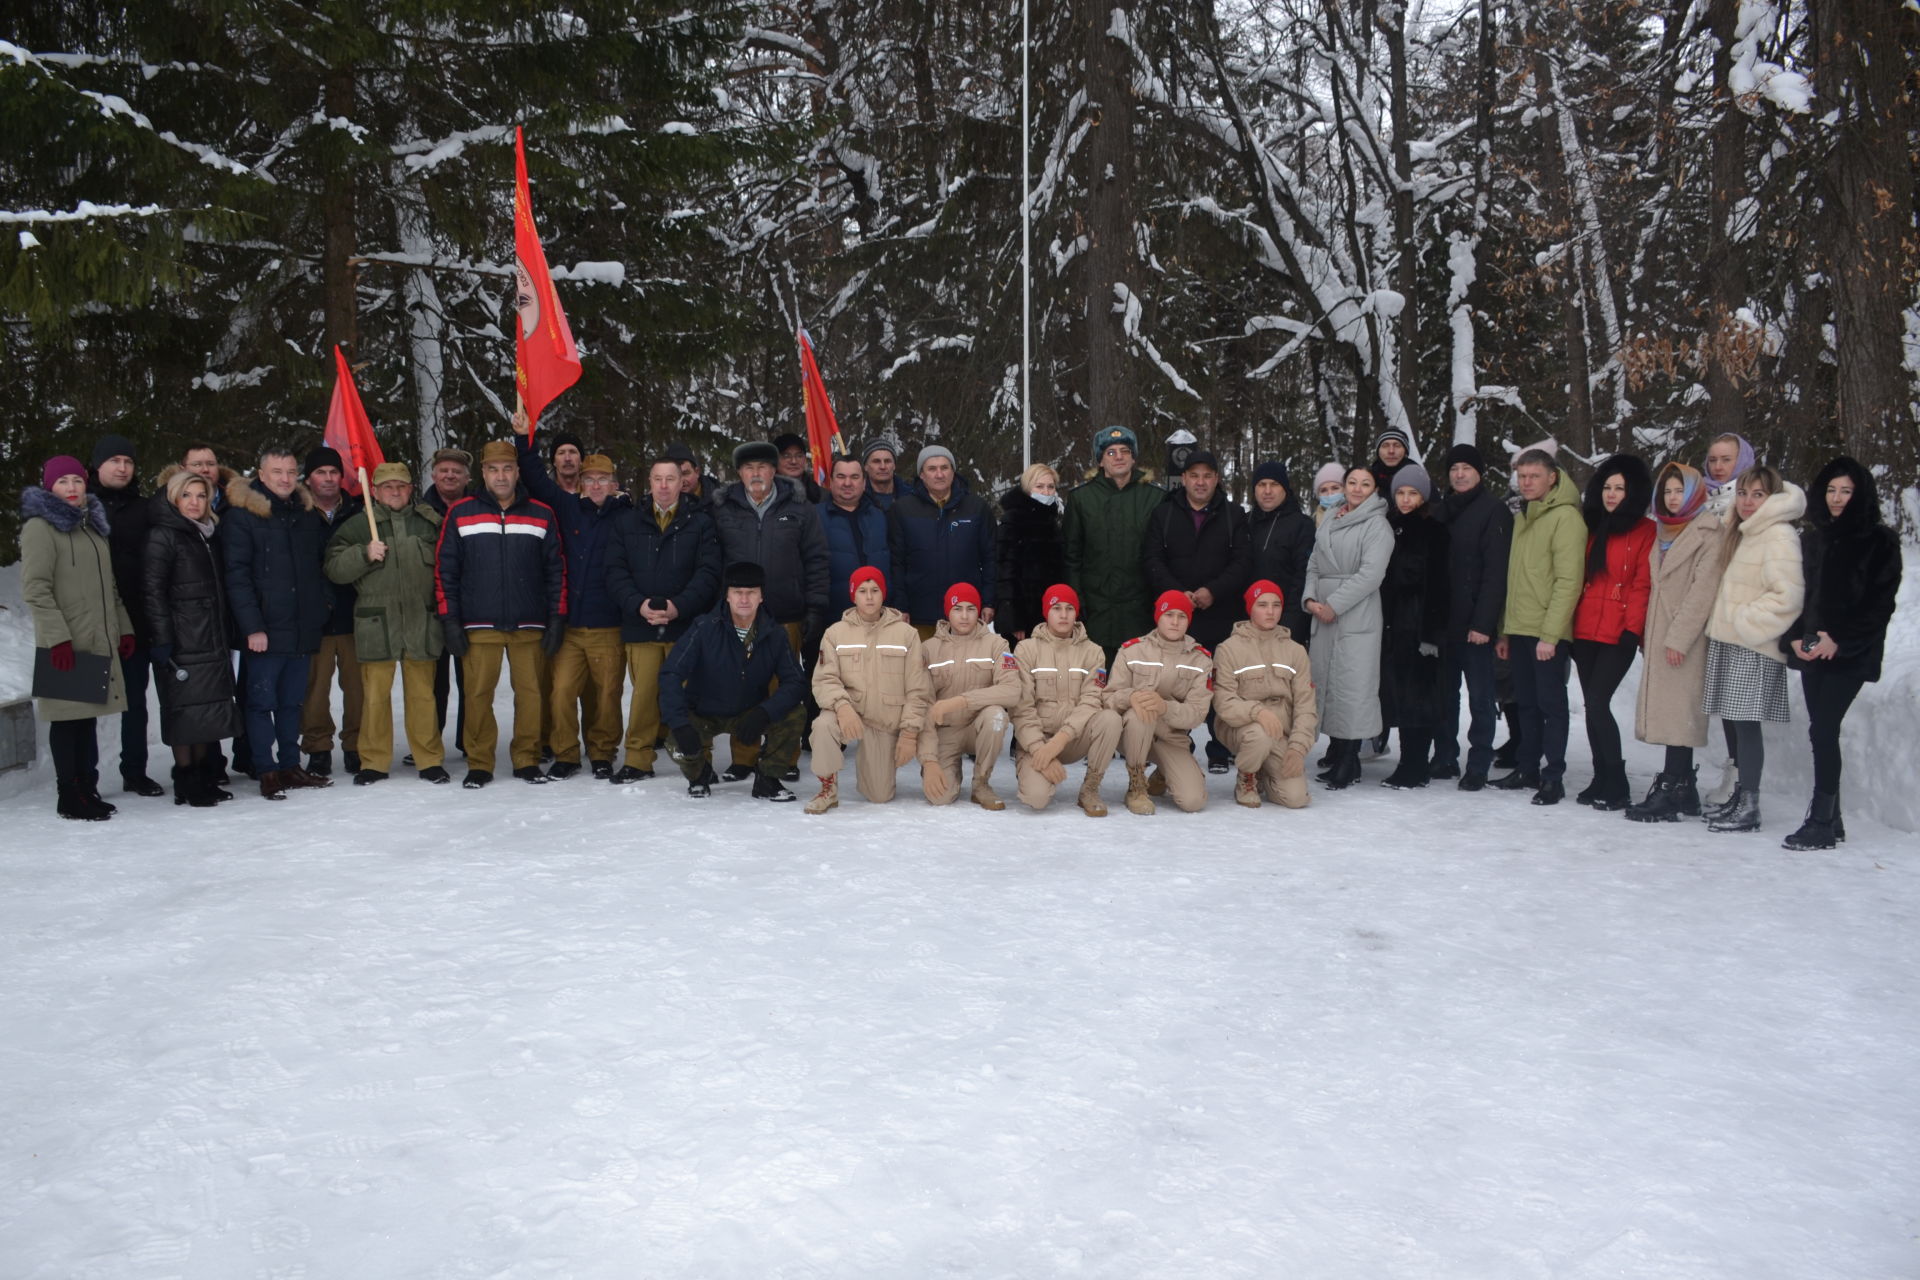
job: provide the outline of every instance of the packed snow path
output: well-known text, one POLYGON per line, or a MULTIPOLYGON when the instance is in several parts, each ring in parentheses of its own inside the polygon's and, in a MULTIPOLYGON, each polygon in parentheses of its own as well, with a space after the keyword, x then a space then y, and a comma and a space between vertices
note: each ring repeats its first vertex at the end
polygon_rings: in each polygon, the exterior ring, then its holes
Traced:
POLYGON ((1841 850, 1793 856, 1776 847, 1797 816, 1775 795, 1763 836, 1720 836, 1492 793, 1391 793, 1369 783, 1300 812, 1236 810, 1220 777, 1206 814, 1088 819, 1062 802, 1045 815, 847 801, 824 819, 748 799, 744 783, 694 802, 671 774, 649 783, 427 788, 402 769, 389 783, 197 811, 113 794, 123 816, 99 826, 59 822, 43 789, 0 804, 9 835, 0 945, 9 1017, 0 1059, 0 1273, 35 1280, 183 1277, 1106 1277, 1127 1278, 1615 1277, 1890 1280, 1919 1273, 1920 1102, 1914 839, 1859 819, 1841 850))

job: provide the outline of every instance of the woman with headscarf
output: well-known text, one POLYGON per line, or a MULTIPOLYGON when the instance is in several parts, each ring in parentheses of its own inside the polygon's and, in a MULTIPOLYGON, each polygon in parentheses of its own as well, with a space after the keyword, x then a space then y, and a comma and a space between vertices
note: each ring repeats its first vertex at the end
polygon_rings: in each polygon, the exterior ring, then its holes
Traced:
POLYGON ((1655 481, 1655 536, 1650 558, 1650 586, 1643 643, 1645 658, 1636 703, 1635 734, 1640 741, 1665 747, 1665 762, 1646 797, 1626 810, 1626 818, 1639 822, 1673 822, 1701 811, 1693 753, 1707 742, 1707 718, 1701 704, 1705 680, 1705 629, 1718 588, 1721 520, 1704 509, 1708 495, 1703 475, 1685 463, 1669 462, 1662 467, 1655 481))
POLYGON ((236 704, 223 571, 215 536, 219 520, 211 508, 213 488, 202 476, 183 470, 172 475, 161 495, 153 500, 140 586, 149 632, 147 639, 160 700, 162 741, 174 751, 172 778, 176 803, 205 808, 234 797, 215 783, 211 766, 214 744, 237 733, 240 719, 236 704))
POLYGON ((1863 685, 1880 678, 1885 636, 1902 579, 1902 556, 1897 536, 1883 523, 1873 475, 1850 456, 1832 459, 1815 478, 1802 545, 1806 589, 1804 612, 1788 638, 1792 641, 1791 664, 1800 669, 1809 716, 1809 736, 1814 758, 1814 793, 1805 823, 1782 846, 1794 850, 1831 848, 1846 837, 1838 797, 1842 766, 1839 736, 1843 720, 1863 685))
MULTIPOLYGON (((1730 519, 1736 480, 1754 466, 1757 460, 1754 449, 1744 436, 1732 432, 1719 435, 1709 442, 1702 470, 1706 492, 1706 512, 1725 526, 1730 519)), ((1706 803, 1716 805, 1724 804, 1737 784, 1733 727, 1723 724, 1726 758, 1723 763, 1721 777, 1705 798, 1706 803)))
POLYGON ((1587 484, 1583 497, 1583 515, 1588 531, 1585 576, 1573 626, 1573 661, 1582 685, 1585 725, 1595 771, 1591 785, 1576 796, 1577 801, 1605 811, 1623 810, 1632 802, 1619 729, 1611 708, 1611 699, 1631 667, 1645 631, 1651 583, 1650 556, 1658 528, 1648 516, 1653 481, 1642 459, 1622 453, 1602 461, 1587 484))
POLYGON ((1361 779, 1360 742, 1381 733, 1380 678, 1383 622, 1380 592, 1393 552, 1395 537, 1386 517, 1386 502, 1375 490, 1374 476, 1367 467, 1354 467, 1345 474, 1345 503, 1321 525, 1309 563, 1305 590, 1307 610, 1316 621, 1309 655, 1319 698, 1320 727, 1330 738, 1320 778, 1330 789, 1344 789, 1361 779))
POLYGON ((80 656, 107 659, 104 695, 99 701, 39 696, 38 717, 48 724, 48 743, 57 781, 57 811, 64 819, 106 821, 117 809, 99 796, 96 718, 125 710, 127 701, 121 661, 135 650, 136 637, 113 575, 108 518, 99 498, 87 492, 87 469, 78 459, 60 454, 43 465, 42 484, 22 491, 20 539, 21 594, 33 617, 36 648, 48 650, 48 665, 60 675, 75 671, 80 656))

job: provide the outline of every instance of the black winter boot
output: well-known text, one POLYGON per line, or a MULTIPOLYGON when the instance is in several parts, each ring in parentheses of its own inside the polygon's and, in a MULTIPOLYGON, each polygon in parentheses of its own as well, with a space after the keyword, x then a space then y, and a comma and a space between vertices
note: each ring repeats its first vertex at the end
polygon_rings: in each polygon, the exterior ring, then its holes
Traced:
POLYGON ((198 774, 202 791, 216 804, 233 800, 235 796, 222 785, 228 780, 225 769, 214 756, 207 756, 193 766, 198 774))
POLYGON ((1401 733, 1401 758, 1396 768, 1381 784, 1386 787, 1396 789, 1414 789, 1426 787, 1431 780, 1429 756, 1431 749, 1432 735, 1408 732, 1404 728, 1401 733))
POLYGON ((1609 761, 1605 770, 1596 780, 1597 792, 1590 804, 1594 809, 1604 812, 1616 812, 1628 808, 1632 801, 1629 781, 1623 760, 1609 761))
POLYGON ((1761 829, 1761 816, 1757 793, 1742 787, 1737 787, 1726 809, 1709 821, 1709 830, 1715 832, 1752 832, 1761 829))
POLYGON ((1340 753, 1333 768, 1326 778, 1325 785, 1331 790, 1343 790, 1361 780, 1363 770, 1360 757, 1362 742, 1357 739, 1343 739, 1338 741, 1340 753))
POLYGON ((1815 792, 1806 819, 1802 826, 1783 841, 1782 848, 1796 851, 1834 848, 1839 840, 1834 826, 1837 818, 1837 795, 1815 792))
POLYGON ((1678 805, 1678 779, 1666 772, 1662 772, 1655 779, 1645 798, 1640 802, 1627 807, 1625 815, 1628 820, 1638 822, 1677 822, 1680 816, 1678 805))
POLYGON ((57 813, 63 818, 72 820, 93 821, 104 821, 111 817, 111 813, 95 803, 80 783, 63 783, 58 786, 57 813))

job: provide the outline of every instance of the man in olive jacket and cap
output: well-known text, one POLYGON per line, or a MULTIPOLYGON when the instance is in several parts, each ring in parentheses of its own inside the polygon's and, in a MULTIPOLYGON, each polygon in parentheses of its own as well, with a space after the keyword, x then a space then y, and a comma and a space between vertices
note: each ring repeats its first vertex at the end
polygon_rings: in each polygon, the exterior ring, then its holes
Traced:
POLYGON ((430 505, 415 503, 411 473, 403 463, 387 462, 374 469, 371 506, 347 519, 328 542, 325 565, 331 582, 358 588, 353 635, 364 698, 361 720, 360 765, 353 783, 365 786, 388 778, 393 754, 392 691, 396 665, 401 672, 407 742, 423 781, 449 783, 434 697, 435 667, 444 649, 444 635, 435 608, 434 572, 441 517, 430 505), (377 530, 370 526, 370 515, 378 518, 377 530))
POLYGON ((1141 555, 1148 519, 1167 497, 1136 464, 1137 440, 1133 432, 1122 426, 1108 426, 1095 435, 1093 445, 1099 472, 1069 494, 1063 526, 1067 575, 1084 604, 1080 617, 1090 637, 1101 646, 1110 664, 1119 647, 1149 625, 1153 597, 1141 555))
POLYGON ((1507 592, 1497 656, 1510 661, 1518 706, 1519 744, 1515 771, 1488 784, 1500 790, 1537 789, 1533 803, 1549 805, 1564 797, 1565 749, 1569 730, 1568 681, 1573 617, 1584 583, 1587 535, 1579 488, 1560 470, 1554 452, 1534 447, 1515 459, 1512 478, 1525 505, 1515 521, 1508 566, 1507 592))

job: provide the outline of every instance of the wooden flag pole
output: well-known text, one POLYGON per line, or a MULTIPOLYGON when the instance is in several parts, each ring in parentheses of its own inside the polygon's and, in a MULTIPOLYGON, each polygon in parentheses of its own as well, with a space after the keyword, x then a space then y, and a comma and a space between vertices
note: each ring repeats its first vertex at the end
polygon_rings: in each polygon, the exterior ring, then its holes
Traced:
POLYGON ((370 485, 366 469, 362 466, 357 468, 359 481, 371 534, 372 540, 379 540, 379 535, 375 512, 377 501, 370 485))

